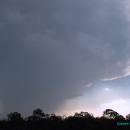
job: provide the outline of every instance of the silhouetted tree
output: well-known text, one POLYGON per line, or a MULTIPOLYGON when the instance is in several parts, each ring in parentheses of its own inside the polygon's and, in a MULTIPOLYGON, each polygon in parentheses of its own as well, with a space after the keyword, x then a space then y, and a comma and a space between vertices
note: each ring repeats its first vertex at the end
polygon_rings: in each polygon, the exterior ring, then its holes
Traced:
POLYGON ((39 108, 38 108, 34 110, 33 113, 34 116, 41 118, 45 117, 45 113, 39 108))
POLYGON ((33 112, 32 116, 30 116, 29 115, 28 120, 33 121, 41 120, 41 119, 45 118, 45 114, 40 108, 36 108, 38 109, 33 110, 33 112))
POLYGON ((60 121, 62 120, 62 117, 60 116, 56 116, 55 114, 51 114, 50 117, 51 120, 60 121))
POLYGON ((12 112, 7 115, 9 121, 23 121, 23 118, 22 118, 20 113, 16 112, 12 112))
POLYGON ((110 119, 114 119, 120 116, 119 115, 116 111, 115 111, 111 109, 106 109, 103 113, 103 117, 110 119))
POLYGON ((94 118, 93 115, 87 112, 82 112, 78 113, 76 112, 74 116, 74 117, 83 118, 94 118))

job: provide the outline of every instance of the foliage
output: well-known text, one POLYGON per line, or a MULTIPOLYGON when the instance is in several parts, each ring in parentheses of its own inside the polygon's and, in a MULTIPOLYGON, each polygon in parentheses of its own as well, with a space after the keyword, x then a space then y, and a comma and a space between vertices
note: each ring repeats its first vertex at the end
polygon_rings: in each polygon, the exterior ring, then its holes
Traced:
POLYGON ((74 116, 65 117, 54 115, 56 114, 46 114, 39 108, 38 108, 33 111, 32 115, 28 117, 23 119, 20 113, 16 112, 12 112, 7 115, 8 119, 9 120, 1 120, 0 123, 0 130, 37 130, 35 129, 40 130, 98 130, 96 129, 105 130, 126 130, 130 129, 130 126, 122 127, 117 126, 117 122, 125 122, 128 120, 130 120, 130 114, 126 116, 126 119, 115 111, 111 109, 107 109, 103 112, 103 116, 101 117, 95 117, 91 114, 87 112, 85 112, 75 113, 74 116))

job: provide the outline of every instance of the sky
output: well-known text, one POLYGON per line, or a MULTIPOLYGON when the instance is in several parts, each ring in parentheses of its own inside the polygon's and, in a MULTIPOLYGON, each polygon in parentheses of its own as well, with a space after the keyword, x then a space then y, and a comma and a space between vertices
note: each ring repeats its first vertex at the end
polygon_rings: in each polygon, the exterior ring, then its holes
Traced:
POLYGON ((0 0, 0 114, 4 115, 10 112, 16 111, 28 115, 36 108, 41 108, 44 112, 51 113, 64 114, 68 115, 77 111, 87 111, 93 113, 98 116, 102 114, 102 111, 107 108, 111 108, 123 115, 130 113, 129 109, 130 93, 129 95, 130 87, 130 40, 129 36, 130 30, 130 2, 127 0, 53 0, 0 0))

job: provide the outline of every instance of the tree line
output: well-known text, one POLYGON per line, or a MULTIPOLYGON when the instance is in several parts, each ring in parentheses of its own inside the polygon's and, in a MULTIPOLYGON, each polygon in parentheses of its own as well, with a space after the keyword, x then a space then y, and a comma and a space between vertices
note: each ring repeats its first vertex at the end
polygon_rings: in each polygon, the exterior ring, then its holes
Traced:
POLYGON ((54 114, 47 114, 42 111, 42 109, 38 108, 32 112, 32 115, 25 118, 23 118, 21 114, 17 112, 12 112, 8 114, 6 119, 0 120, 0 130, 99 130, 126 130, 130 129, 130 114, 129 114, 125 117, 124 117, 115 111, 111 109, 106 109, 101 117, 94 117, 93 114, 86 112, 79 112, 81 113, 76 112, 73 116, 64 117, 66 116, 58 116, 54 114))

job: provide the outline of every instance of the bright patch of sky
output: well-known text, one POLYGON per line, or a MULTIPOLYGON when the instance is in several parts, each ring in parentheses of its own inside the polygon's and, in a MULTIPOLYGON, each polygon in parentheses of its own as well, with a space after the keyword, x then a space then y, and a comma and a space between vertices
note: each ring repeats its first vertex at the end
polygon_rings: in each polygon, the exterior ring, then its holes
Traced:
POLYGON ((130 103, 129 105, 130 99, 129 95, 130 89, 130 85, 129 87, 130 82, 130 78, 129 76, 127 77, 115 80, 109 81, 104 81, 96 82, 90 87, 88 87, 84 93, 84 95, 74 99, 68 101, 61 106, 58 111, 60 113, 58 114, 67 115, 73 114, 76 112, 86 111, 92 113, 96 116, 101 116, 103 111, 106 109, 112 109, 116 111, 124 116, 130 113, 129 109, 130 107, 130 103))

